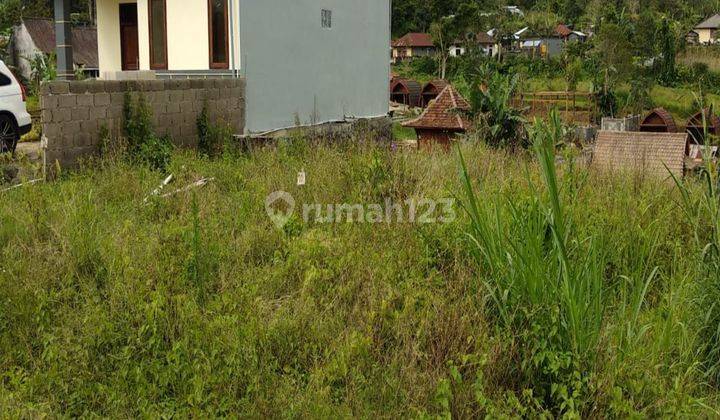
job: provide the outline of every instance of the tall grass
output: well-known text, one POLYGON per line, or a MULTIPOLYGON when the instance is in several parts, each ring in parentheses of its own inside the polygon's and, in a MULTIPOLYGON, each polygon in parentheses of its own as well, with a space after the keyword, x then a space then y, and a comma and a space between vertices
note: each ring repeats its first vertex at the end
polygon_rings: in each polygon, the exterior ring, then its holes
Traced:
MULTIPOLYGON (((191 192, 144 200, 167 175, 122 158, 64 176, 58 182, 22 187, 0 195, 0 412, 7 417, 491 417, 707 417, 717 415, 720 393, 704 371, 712 366, 711 332, 699 294, 713 277, 711 258, 701 264, 702 248, 712 240, 706 203, 701 217, 692 220, 676 204, 683 196, 662 182, 589 172, 581 165, 556 165, 552 144, 557 132, 556 121, 533 129, 534 153, 526 155, 490 150, 479 144, 462 144, 463 170, 459 178, 457 158, 453 154, 398 153, 372 146, 309 146, 301 140, 245 155, 226 153, 215 159, 175 151, 167 169, 176 179, 167 189, 181 188, 204 176, 216 181, 191 192), (465 191, 457 220, 447 224, 321 224, 295 217, 280 231, 265 214, 264 197, 280 189, 290 192, 298 203, 384 203, 384 199, 443 198, 465 191), (297 172, 307 173, 307 184, 297 187, 297 172), (695 325, 708 325, 698 338, 695 325)), ((687 180, 687 198, 695 207, 707 199, 695 181, 687 180)))

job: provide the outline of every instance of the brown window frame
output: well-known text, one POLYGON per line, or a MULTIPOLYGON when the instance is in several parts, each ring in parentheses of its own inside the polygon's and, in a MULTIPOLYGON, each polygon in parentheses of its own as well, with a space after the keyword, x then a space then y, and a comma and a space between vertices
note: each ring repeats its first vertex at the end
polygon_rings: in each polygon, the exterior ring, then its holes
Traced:
POLYGON ((229 47, 229 37, 231 36, 229 33, 229 24, 228 19, 229 9, 227 0, 223 0, 224 8, 225 42, 226 54, 226 62, 214 62, 213 59, 214 55, 213 44, 213 0, 208 0, 207 4, 208 6, 208 12, 209 56, 209 65, 210 69, 229 69, 229 58, 230 54, 229 47))
POLYGON ((153 21, 152 2, 157 0, 148 0, 148 12, 149 46, 150 55, 149 59, 150 63, 150 69, 155 70, 168 70, 168 49, 167 45, 168 41, 167 20, 167 0, 158 0, 163 2, 163 19, 164 41, 165 63, 154 63, 153 30, 153 21))

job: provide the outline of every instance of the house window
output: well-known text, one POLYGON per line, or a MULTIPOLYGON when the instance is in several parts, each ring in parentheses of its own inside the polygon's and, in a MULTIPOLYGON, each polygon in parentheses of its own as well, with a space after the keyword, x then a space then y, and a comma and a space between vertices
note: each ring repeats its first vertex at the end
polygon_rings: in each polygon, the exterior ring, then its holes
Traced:
POLYGON ((11 84, 11 79, 4 75, 5 74, 0 73, 0 86, 7 86, 11 84))
POLYGON ((228 7, 227 0, 208 0, 209 15, 210 69, 225 69, 229 68, 228 39, 228 7))
POLYGON ((328 29, 332 28, 332 12, 333 11, 324 9, 321 11, 321 15, 322 27, 328 29))
POLYGON ((149 0, 148 6, 149 8, 149 25, 150 47, 150 69, 168 69, 167 50, 167 36, 166 13, 166 0, 149 0))

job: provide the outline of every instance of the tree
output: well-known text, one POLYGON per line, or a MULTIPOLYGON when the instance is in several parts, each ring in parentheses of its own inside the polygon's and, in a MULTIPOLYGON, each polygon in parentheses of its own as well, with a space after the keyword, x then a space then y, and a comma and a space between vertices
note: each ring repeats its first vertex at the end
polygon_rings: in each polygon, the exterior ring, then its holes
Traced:
POLYGON ((677 40, 673 30, 670 26, 668 19, 663 19, 658 33, 658 37, 660 45, 661 55, 659 78, 660 82, 666 85, 671 85, 675 83, 676 79, 676 55, 677 51, 676 46, 677 40))
POLYGON ((459 37, 460 33, 454 16, 448 16, 440 19, 431 25, 430 32, 433 42, 438 50, 437 54, 441 79, 446 79, 447 63, 450 53, 450 47, 455 40, 459 37))

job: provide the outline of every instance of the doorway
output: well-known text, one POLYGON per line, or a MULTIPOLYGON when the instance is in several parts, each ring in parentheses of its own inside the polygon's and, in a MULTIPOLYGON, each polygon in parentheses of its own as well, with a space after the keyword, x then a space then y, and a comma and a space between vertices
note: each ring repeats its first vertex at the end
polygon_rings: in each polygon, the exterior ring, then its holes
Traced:
POLYGON ((123 71, 135 71, 139 70, 139 51, 138 28, 138 16, 136 3, 119 4, 121 55, 121 63, 123 71))

